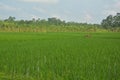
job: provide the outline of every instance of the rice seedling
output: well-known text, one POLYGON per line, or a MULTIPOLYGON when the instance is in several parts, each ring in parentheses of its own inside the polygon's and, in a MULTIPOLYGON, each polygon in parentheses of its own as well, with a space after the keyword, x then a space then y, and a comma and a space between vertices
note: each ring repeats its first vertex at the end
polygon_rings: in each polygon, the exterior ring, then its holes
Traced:
POLYGON ((0 80, 120 80, 120 37, 119 33, 91 33, 92 37, 88 38, 84 38, 84 34, 85 35, 89 33, 68 33, 70 32, 62 33, 12 33, 6 33, 8 32, 2 33, 1 31, 0 36, 0 80))

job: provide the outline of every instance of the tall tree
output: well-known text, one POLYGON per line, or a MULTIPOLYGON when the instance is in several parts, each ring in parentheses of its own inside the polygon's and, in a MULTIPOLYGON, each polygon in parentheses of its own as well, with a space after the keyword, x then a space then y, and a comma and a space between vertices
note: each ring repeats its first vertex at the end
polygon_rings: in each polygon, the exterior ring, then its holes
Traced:
POLYGON ((110 15, 105 19, 103 19, 101 25, 105 28, 111 28, 116 27, 120 27, 120 13, 118 13, 114 16, 110 15))
POLYGON ((9 16, 9 18, 4 21, 10 21, 11 22, 15 21, 16 18, 11 16, 9 16))

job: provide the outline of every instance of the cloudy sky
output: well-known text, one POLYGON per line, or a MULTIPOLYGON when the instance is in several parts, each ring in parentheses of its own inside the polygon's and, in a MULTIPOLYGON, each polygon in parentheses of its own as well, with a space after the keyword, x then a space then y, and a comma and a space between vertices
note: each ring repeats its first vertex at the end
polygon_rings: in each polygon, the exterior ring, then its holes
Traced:
POLYGON ((0 0, 0 19, 4 19, 10 17, 8 16, 13 16, 17 18, 18 19, 30 19, 35 18, 46 19, 50 17, 55 17, 59 18, 63 20, 70 21, 82 22, 95 23, 100 23, 102 19, 111 14, 114 15, 118 12, 120 12, 120 0, 0 0))

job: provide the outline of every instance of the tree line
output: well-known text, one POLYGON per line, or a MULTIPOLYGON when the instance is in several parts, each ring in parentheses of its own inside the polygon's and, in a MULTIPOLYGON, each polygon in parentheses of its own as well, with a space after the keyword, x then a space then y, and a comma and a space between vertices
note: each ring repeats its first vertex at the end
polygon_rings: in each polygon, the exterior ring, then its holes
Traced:
POLYGON ((56 26, 94 26, 92 25, 96 26, 97 25, 98 27, 98 24, 92 24, 82 23, 78 23, 73 21, 69 22, 64 21, 66 20, 61 20, 55 17, 49 18, 46 20, 47 19, 43 19, 37 18, 39 19, 32 18, 32 20, 16 20, 16 18, 11 16, 8 17, 10 18, 3 20, 0 21, 2 24, 2 22, 5 23, 11 23, 19 25, 25 25, 23 24, 30 25, 34 25, 41 26, 42 25, 47 26, 45 25, 49 26, 47 27, 55 25, 56 26))
POLYGON ((102 24, 101 22, 102 27, 106 28, 107 29, 111 28, 120 27, 120 13, 117 13, 115 16, 111 15, 107 16, 107 18, 102 20, 102 24))
POLYGON ((62 20, 59 19, 54 17, 50 18, 46 19, 48 20, 44 19, 39 19, 41 18, 36 19, 34 18, 30 20, 16 20, 16 19, 15 17, 9 16, 9 18, 4 20, 0 20, 0 29, 4 31, 5 30, 12 31, 16 31, 14 30, 19 31, 27 31, 42 32, 71 32, 86 31, 95 31, 98 27, 99 26, 101 25, 97 24, 91 24, 83 23, 71 22, 67 22, 63 20, 62 20))
POLYGON ((66 22, 65 20, 61 20, 57 18, 54 17, 46 19, 39 19, 41 18, 36 19, 34 18, 30 20, 16 20, 16 18, 11 16, 9 16, 9 18, 2 20, 0 20, 0 31, 7 31, 5 30, 12 31, 25 31, 46 32, 46 31, 49 32, 65 32, 70 31, 68 32, 73 32, 84 31, 82 32, 89 31, 93 32, 102 31, 116 31, 116 32, 120 31, 120 13, 118 13, 114 16, 110 15, 105 19, 102 20, 101 24, 91 24, 83 23, 73 22, 75 21, 71 22, 66 22))

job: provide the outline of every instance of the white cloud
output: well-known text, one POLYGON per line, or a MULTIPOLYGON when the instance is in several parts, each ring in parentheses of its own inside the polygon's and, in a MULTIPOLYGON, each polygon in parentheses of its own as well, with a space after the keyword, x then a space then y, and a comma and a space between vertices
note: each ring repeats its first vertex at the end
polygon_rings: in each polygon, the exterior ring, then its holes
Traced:
POLYGON ((38 12, 46 14, 47 12, 45 9, 37 7, 33 7, 33 10, 38 11, 38 12))
POLYGON ((34 18, 36 20, 40 17, 35 15, 31 15, 29 16, 33 19, 34 18))
POLYGON ((86 22, 92 22, 93 18, 93 16, 91 14, 87 13, 86 15, 85 13, 84 20, 86 22))
POLYGON ((35 2, 43 3, 54 4, 60 2, 57 0, 22 0, 20 1, 29 2, 34 2, 37 3, 35 2))
POLYGON ((18 9, 16 8, 11 6, 5 5, 7 4, 0 3, 0 10, 1 10, 14 11, 18 9))
POLYGON ((112 15, 116 15, 117 12, 114 10, 104 10, 103 13, 105 16, 112 15))
POLYGON ((103 10, 102 14, 106 16, 111 15, 117 15, 115 14, 120 12, 120 1, 118 0, 116 0, 115 3, 114 3, 111 5, 106 5, 108 6, 104 9, 106 10, 103 10))
POLYGON ((120 1, 117 1, 114 5, 114 7, 120 10, 120 1))
POLYGON ((55 17, 56 18, 61 19, 61 16, 57 14, 52 14, 51 17, 55 17))

